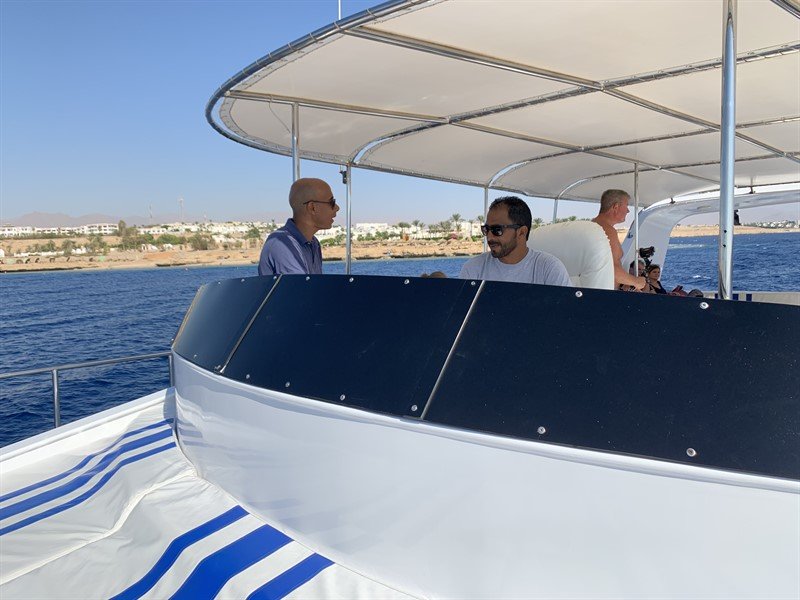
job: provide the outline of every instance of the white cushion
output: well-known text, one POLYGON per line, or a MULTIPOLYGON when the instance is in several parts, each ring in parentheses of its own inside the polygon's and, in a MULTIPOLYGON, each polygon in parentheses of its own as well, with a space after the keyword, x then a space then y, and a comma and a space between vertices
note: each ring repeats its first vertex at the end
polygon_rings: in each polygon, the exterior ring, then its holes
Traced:
POLYGON ((602 227, 592 221, 569 221, 537 228, 531 232, 528 244, 529 248, 549 253, 560 259, 565 266, 575 287, 603 289, 614 289, 614 276, 613 261, 609 241, 602 227))

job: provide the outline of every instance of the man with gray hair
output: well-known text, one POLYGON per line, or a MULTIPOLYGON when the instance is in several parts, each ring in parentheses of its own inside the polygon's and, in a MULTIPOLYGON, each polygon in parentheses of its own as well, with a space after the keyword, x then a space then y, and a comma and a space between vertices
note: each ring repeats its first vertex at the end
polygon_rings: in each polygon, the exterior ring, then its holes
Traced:
POLYGON ((339 209, 330 187, 324 180, 312 178, 302 178, 295 181, 290 188, 289 201, 293 215, 284 226, 271 233, 267 238, 262 249, 258 269, 259 275, 300 274, 322 274, 321 246, 315 235, 318 230, 330 228, 339 209))
POLYGON ((616 229, 614 225, 624 222, 629 212, 628 204, 631 196, 624 190, 610 189, 603 192, 601 198, 599 215, 592 220, 602 227, 609 241, 612 253, 615 286, 623 285, 631 286, 640 292, 645 287, 646 281, 644 277, 638 277, 629 273, 623 268, 621 263, 623 252, 616 229))

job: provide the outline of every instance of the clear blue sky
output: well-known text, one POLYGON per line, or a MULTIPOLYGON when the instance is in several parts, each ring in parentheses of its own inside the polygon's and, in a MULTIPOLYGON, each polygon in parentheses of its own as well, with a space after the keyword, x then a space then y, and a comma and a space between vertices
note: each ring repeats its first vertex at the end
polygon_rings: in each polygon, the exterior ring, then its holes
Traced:
MULTIPOLYGON (((155 214, 177 213, 177 197, 185 198, 185 214, 219 220, 272 216, 277 219, 288 216, 286 197, 291 180, 291 160, 248 148, 224 139, 207 125, 203 112, 207 100, 222 82, 255 59, 337 19, 337 0, 274 1, 141 1, 49 2, 0 0, 0 220, 9 220, 32 211, 70 214, 147 215, 149 205, 155 214)), ((354 221, 442 220, 457 212, 471 218, 482 212, 483 192, 474 188, 355 170, 353 182, 354 221)), ((302 175, 322 177, 332 183, 337 197, 345 197, 337 167, 303 161, 302 175)), ((560 215, 592 216, 596 207, 579 203, 563 203, 560 215)), ((552 201, 532 199, 533 216, 552 217, 552 201)), ((342 10, 345 17, 379 2, 342 1, 342 10)))

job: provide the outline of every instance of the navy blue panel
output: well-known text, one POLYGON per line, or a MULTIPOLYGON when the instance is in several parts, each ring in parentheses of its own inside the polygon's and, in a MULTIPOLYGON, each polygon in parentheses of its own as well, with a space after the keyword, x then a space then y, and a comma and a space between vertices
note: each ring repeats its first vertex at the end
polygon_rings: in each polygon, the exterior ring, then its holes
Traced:
POLYGON ((487 282, 464 329, 425 419, 459 427, 586 448, 632 454, 713 467, 800 479, 800 308, 783 305, 585 290, 579 298, 572 289, 487 282))
POLYGON ((172 348, 177 354, 206 369, 210 370, 222 367, 244 331, 264 299, 277 280, 270 276, 226 280, 207 284, 200 288, 180 328, 172 348))
POLYGON ((283 276, 224 371, 225 376, 265 388, 386 413, 414 416, 420 416, 478 287, 462 280, 382 277, 312 276, 283 276))

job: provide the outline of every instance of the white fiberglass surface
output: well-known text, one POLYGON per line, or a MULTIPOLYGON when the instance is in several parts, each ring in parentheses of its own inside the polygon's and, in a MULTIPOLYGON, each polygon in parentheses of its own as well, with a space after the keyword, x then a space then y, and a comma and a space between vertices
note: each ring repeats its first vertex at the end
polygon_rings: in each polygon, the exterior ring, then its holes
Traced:
POLYGON ((509 101, 509 89, 518 98, 533 97, 568 87, 567 85, 527 75, 519 74, 408 50, 367 40, 345 37, 323 45, 316 51, 311 51, 276 70, 267 77, 251 85, 239 87, 249 91, 367 106, 389 110, 447 116, 509 101), (479 81, 481 85, 464 85, 479 81))
POLYGON ((705 597, 792 596, 800 593, 800 487, 797 483, 497 437, 374 414, 250 387, 198 369, 179 358, 176 363, 178 428, 192 436, 193 444, 183 448, 202 476, 226 488, 251 510, 340 564, 416 596, 453 598, 616 597, 705 597))
POLYGON ((379 146, 365 155, 363 164, 408 169, 416 172, 442 175, 446 177, 463 177, 466 172, 472 181, 488 184, 494 175, 509 164, 559 151, 553 147, 526 141, 505 138, 501 136, 454 126, 441 126, 379 146))

